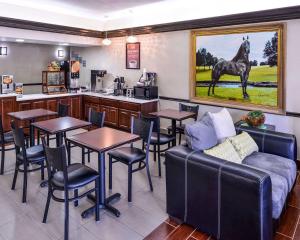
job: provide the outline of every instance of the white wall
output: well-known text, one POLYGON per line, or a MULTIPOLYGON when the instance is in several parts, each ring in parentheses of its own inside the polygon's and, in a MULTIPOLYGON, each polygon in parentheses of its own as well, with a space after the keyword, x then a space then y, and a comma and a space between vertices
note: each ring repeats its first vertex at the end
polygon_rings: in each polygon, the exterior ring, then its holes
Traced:
MULTIPOLYGON (((60 61, 65 60, 69 58, 69 47, 51 45, 22 43, 0 42, 0 46, 4 46, 8 48, 8 56, 0 56, 0 75, 7 74, 14 76, 14 82, 29 83, 42 83, 42 71, 47 70, 47 66, 51 61, 56 60, 60 61), (65 50, 65 58, 57 58, 57 50, 61 49, 65 50)), ((43 90, 41 86, 24 86, 24 94, 31 93, 39 93, 43 90)))
MULTIPOLYGON (((81 81, 90 81, 90 68, 106 69, 111 74, 116 74, 124 76, 130 86, 133 86, 140 76, 143 68, 158 73, 158 82, 160 95, 169 97, 189 99, 189 71, 190 31, 180 31, 176 32, 172 32, 137 36, 141 44, 141 70, 129 70, 125 69, 125 38, 114 38, 111 46, 84 49, 79 47, 75 50, 81 53, 87 61, 86 73, 82 75, 81 81)), ((292 112, 300 112, 300 81, 299 77, 300 61, 300 50, 299 46, 300 38, 300 20, 287 21, 286 58, 285 80, 286 94, 286 110, 292 112)), ((278 131, 293 133, 300 139, 300 118, 282 116, 280 115, 267 114, 267 123, 275 124, 278 131)), ((178 103, 170 101, 160 100, 160 108, 178 108, 178 103)), ((209 111, 218 111, 219 107, 200 105, 200 114, 209 111)), ((247 112, 246 111, 229 109, 235 121, 247 112)), ((164 120, 163 125, 170 124, 164 120)))

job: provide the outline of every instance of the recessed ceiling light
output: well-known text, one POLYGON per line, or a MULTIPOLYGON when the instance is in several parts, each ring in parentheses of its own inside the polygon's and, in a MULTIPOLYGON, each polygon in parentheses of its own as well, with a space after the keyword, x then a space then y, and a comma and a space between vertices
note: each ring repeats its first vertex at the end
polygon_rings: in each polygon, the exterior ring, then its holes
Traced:
POLYGON ((68 43, 61 43, 58 45, 67 46, 70 44, 68 43))
POLYGON ((24 42, 24 39, 17 39, 14 41, 19 42, 24 42))

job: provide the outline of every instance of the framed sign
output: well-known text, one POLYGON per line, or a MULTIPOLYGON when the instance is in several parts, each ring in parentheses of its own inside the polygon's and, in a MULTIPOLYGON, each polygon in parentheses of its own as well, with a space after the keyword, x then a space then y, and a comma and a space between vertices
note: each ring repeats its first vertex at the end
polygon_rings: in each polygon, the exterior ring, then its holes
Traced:
POLYGON ((233 28, 209 29, 196 31, 192 31, 191 36, 192 43, 191 68, 191 74, 190 97, 193 101, 221 106, 234 106, 241 109, 254 110, 260 109, 267 112, 284 113, 283 88, 283 38, 284 24, 276 24, 278 25, 252 26, 233 28))
POLYGON ((140 69, 140 42, 136 42, 138 43, 126 43, 126 69, 140 69))

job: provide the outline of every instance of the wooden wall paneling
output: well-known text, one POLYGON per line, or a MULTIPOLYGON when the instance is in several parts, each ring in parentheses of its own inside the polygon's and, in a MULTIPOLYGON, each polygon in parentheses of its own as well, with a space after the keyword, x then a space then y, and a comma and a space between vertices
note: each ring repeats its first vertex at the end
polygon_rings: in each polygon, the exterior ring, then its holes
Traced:
POLYGON ((11 130, 10 123, 10 118, 7 114, 7 113, 12 112, 14 112, 15 108, 15 97, 6 97, 1 100, 1 104, 2 118, 3 128, 5 132, 11 130))
POLYGON ((119 109, 119 116, 118 127, 124 130, 125 130, 129 131, 131 128, 131 117, 134 116, 132 117, 138 118, 140 114, 140 112, 137 112, 123 109, 119 109))
MULTIPOLYGON (((57 112, 58 110, 58 101, 55 97, 54 99, 50 99, 46 100, 46 108, 47 110, 57 112)), ((48 119, 56 118, 58 116, 49 116, 48 119)))
POLYGON ((76 96, 74 97, 70 97, 71 114, 72 117, 80 119, 81 117, 81 98, 80 96, 76 96))

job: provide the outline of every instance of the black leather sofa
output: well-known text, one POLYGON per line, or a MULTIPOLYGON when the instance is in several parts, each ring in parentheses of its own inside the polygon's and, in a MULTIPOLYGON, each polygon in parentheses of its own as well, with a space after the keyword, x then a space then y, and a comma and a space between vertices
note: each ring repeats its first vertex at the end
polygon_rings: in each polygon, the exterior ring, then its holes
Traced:
MULTIPOLYGON (((207 155, 202 152, 196 152, 190 149, 186 146, 181 145, 170 149, 166 153, 166 179, 167 201, 167 212, 169 216, 198 228, 199 230, 209 234, 218 239, 227 240, 271 240, 273 237, 273 224, 276 219, 272 219, 272 186, 270 176, 264 172, 246 165, 233 163, 207 155)), ((291 159, 296 161, 297 155, 297 143, 294 135, 265 130, 256 129, 245 127, 239 127, 236 132, 246 131, 253 137, 259 147, 258 151, 277 155, 291 159)))

